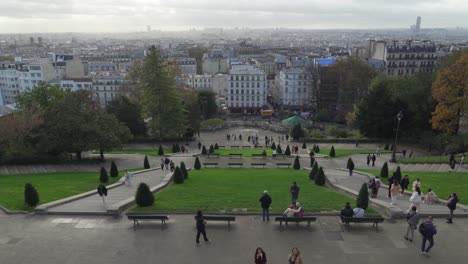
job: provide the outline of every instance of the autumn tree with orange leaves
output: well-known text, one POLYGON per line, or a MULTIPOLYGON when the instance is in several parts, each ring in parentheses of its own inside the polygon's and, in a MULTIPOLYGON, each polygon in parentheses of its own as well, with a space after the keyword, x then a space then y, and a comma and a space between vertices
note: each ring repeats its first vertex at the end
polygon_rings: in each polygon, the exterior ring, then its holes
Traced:
POLYGON ((432 129, 451 135, 457 134, 460 128, 460 120, 466 120, 468 117, 468 54, 463 54, 455 63, 437 72, 436 78, 433 84, 432 89, 433 95, 437 102, 437 105, 432 116, 432 129))

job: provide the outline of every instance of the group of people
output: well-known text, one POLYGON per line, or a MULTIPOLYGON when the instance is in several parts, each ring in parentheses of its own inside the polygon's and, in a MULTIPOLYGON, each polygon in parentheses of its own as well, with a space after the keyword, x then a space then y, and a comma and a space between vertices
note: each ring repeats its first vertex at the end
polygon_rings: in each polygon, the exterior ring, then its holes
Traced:
MULTIPOLYGON (((304 217, 304 209, 297 200, 299 196, 300 189, 296 182, 293 182, 290 188, 291 198, 291 203, 289 207, 284 211, 283 216, 288 217, 304 217)), ((269 221, 269 211, 272 201, 273 200, 266 189, 263 194, 259 200, 262 210, 262 221, 269 221)))
MULTIPOLYGON (((303 264, 303 261, 302 256, 298 248, 294 247, 288 257, 288 264, 303 264)), ((267 257, 265 252, 261 247, 257 247, 256 251, 255 249, 254 262, 256 264, 266 264, 267 262, 267 257)))
POLYGON ((341 210, 340 215, 340 217, 341 223, 345 223, 345 218, 356 217, 364 217, 365 211, 359 203, 356 208, 353 209, 348 201, 345 205, 345 207, 341 210))
MULTIPOLYGON (((449 164, 451 171, 454 171, 456 166, 456 162, 457 163, 455 159, 455 155, 453 154, 451 154, 449 158, 449 164)), ((464 153, 460 158, 459 168, 463 169, 464 168, 464 164, 465 156, 464 153)))
POLYGON ((166 156, 165 158, 161 158, 161 170, 167 170, 173 172, 175 171, 175 163, 166 156))
POLYGON ((370 152, 367 156, 367 165, 370 166, 371 161, 372 163, 372 167, 374 167, 375 166, 376 156, 377 155, 373 154, 371 156, 370 152))

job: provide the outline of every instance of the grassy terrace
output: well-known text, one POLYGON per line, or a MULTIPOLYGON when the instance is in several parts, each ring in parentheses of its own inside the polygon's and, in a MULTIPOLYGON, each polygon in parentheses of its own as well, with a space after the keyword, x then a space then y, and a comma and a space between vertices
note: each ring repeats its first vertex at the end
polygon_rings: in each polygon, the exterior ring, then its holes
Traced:
MULTIPOLYGON (((122 150, 115 150, 108 152, 105 153, 109 154, 141 154, 151 156, 158 156, 158 149, 124 149, 122 150)), ((171 154, 173 150, 169 149, 164 149, 164 154, 171 154)))
MULTIPOLYGON (((40 204, 42 204, 61 199, 95 189, 99 184, 99 171, 95 172, 75 172, 53 173, 20 174, 0 175, 0 205, 8 209, 15 210, 31 211, 33 209, 24 204, 24 187, 25 183, 32 183, 38 192, 40 200, 40 204)), ((115 183, 125 173, 121 170, 118 177, 113 178, 109 176, 109 184, 115 183)), ((142 170, 140 169, 135 169, 129 171, 142 170)))
MULTIPOLYGON (((262 154, 263 150, 263 149, 258 148, 260 149, 218 149, 214 151, 215 154, 219 154, 222 156, 227 156, 232 153, 233 154, 242 154, 247 157, 252 156, 252 154, 262 154)), ((267 156, 271 156, 272 155, 272 151, 269 147, 267 150, 266 148, 267 156)))
MULTIPOLYGON (((407 164, 428 163, 435 163, 439 164, 440 163, 444 164, 448 164, 449 162, 450 155, 443 155, 439 156, 426 156, 407 158, 399 158, 397 162, 407 164)), ((458 164, 462 155, 460 154, 455 156, 455 160, 456 160, 458 164)))
MULTIPOLYGON (((375 154, 376 150, 377 149, 339 149, 335 148, 335 152, 336 156, 334 157, 350 156, 348 155, 359 154, 375 154)), ((320 154, 329 156, 330 150, 330 148, 323 148, 325 149, 320 149, 319 155, 320 154)), ((382 150, 381 153, 391 153, 391 151, 382 150)))
MULTIPOLYGON (((421 178, 422 188, 422 192, 426 193, 428 188, 432 188, 435 193, 441 198, 446 200, 451 192, 456 192, 462 204, 468 204, 468 173, 463 173, 435 172, 408 172, 402 171, 402 175, 408 175, 410 179, 411 184, 417 178, 421 178)), ((379 175, 381 170, 360 170, 374 175, 379 175)), ((384 179, 385 184, 389 182, 384 179)))
POLYGON ((293 181, 297 181, 300 191, 298 202, 305 208, 305 214, 324 211, 339 211, 347 201, 354 204, 354 199, 339 193, 325 186, 321 187, 316 185, 308 179, 308 173, 302 170, 280 169, 204 169, 190 172, 189 179, 182 184, 173 184, 155 195, 155 204, 150 207, 135 207, 130 210, 134 211, 185 212, 192 213, 199 209, 209 213, 222 212, 261 212, 259 200, 264 190, 268 190, 273 201, 271 208, 271 213, 281 213, 287 208, 291 201, 289 189, 293 181))

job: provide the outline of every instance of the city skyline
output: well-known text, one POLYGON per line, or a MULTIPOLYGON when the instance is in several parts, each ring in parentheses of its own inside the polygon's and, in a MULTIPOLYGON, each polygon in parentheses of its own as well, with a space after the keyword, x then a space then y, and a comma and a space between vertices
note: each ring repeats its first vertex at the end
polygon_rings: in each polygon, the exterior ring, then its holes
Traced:
POLYGON ((382 0, 337 0, 323 1, 313 0, 309 1, 301 0, 288 3, 281 1, 270 1, 260 0, 253 3, 243 0, 233 2, 225 0, 214 1, 210 0, 189 1, 185 0, 164 1, 136 0, 132 1, 114 0, 79 1, 73 0, 23 0, 20 5, 12 0, 5 0, 0 3, 0 33, 69 32, 125 32, 146 31, 148 25, 155 30, 186 30, 192 28, 199 29, 213 27, 231 28, 238 27, 263 28, 273 28, 277 27, 305 29, 378 29, 407 28, 414 23, 417 16, 423 17, 421 28, 435 28, 468 27, 468 21, 464 19, 468 9, 468 3, 461 0, 415 0, 409 5, 407 1, 397 0, 390 3, 382 0))

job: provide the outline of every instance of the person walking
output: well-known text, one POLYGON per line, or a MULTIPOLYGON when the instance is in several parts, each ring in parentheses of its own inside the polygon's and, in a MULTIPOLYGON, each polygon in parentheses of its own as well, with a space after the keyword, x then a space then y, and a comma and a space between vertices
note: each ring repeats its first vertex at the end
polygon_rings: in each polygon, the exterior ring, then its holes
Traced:
POLYGON ((299 192, 299 187, 298 187, 296 182, 293 182, 292 186, 290 187, 290 191, 292 199, 292 204, 295 204, 298 198, 299 192))
MULTIPOLYGON (((197 145, 199 150, 201 149, 202 145, 203 144, 199 141, 197 145)), ((228 139, 229 141, 229 137, 228 135, 228 139)))
POLYGON ((392 184, 390 189, 391 195, 391 205, 395 205, 397 200, 397 198, 400 193, 401 189, 399 184, 397 180, 394 180, 393 184, 392 184))
POLYGON ((463 154, 460 159, 460 163, 459 167, 463 169, 464 165, 464 163, 465 155, 463 154))
POLYGON ((164 161, 164 160, 162 157, 160 163, 161 161, 161 170, 164 170, 164 164, 165 166, 164 161))
POLYGON ((433 224, 433 217, 429 216, 426 221, 422 224, 422 227, 420 227, 420 231, 422 236, 422 241, 421 250, 422 250, 421 254, 428 256, 430 251, 434 245, 434 237, 437 233, 437 231, 434 225, 433 224), (429 243, 429 245, 426 249, 426 244, 427 240, 429 243))
MULTIPOLYGON (((351 161, 353 160, 348 160, 352 162, 348 162, 347 164, 347 168, 349 172, 349 176, 352 176, 353 175, 353 171, 355 167, 354 162, 351 161)), ((313 153, 312 151, 311 153, 313 153)))
POLYGON ((408 189, 409 183, 410 182, 408 176, 409 175, 405 175, 401 180, 401 194, 404 194, 404 191, 408 189))
POLYGON ((422 193, 419 187, 416 187, 415 191, 414 191, 409 199, 409 200, 411 203, 410 208, 408 209, 408 213, 413 207, 416 207, 416 211, 419 211, 420 204, 421 204, 423 199, 422 197, 422 193))
POLYGON ((404 236, 405 239, 410 241, 411 242, 413 241, 414 235, 414 230, 416 230, 420 219, 420 215, 417 211, 417 208, 413 206, 409 212, 408 212, 406 217, 408 225, 406 233, 404 236))
POLYGON ((297 249, 296 247, 292 249, 292 253, 289 255, 288 259, 288 263, 291 264, 303 264, 303 261, 302 256, 298 248, 297 249))
POLYGON ((97 188, 97 191, 100 196, 102 199, 104 205, 106 205, 105 197, 107 196, 108 191, 105 185, 101 183, 97 188))
POLYGON ((269 218, 269 209, 272 202, 272 200, 270 196, 268 194, 267 190, 265 190, 263 195, 259 200, 261 204, 262 210, 262 218, 264 222, 266 218, 267 221, 271 220, 269 218))
POLYGON ((449 216, 447 219, 447 223, 453 224, 453 214, 455 209, 456 211, 456 207, 458 202, 458 198, 456 193, 454 191, 449 197, 447 205, 448 209, 449 207, 450 212, 449 216))
POLYGON ((417 186, 420 190, 421 186, 421 182, 420 178, 417 178, 416 181, 413 182, 412 187, 412 189, 413 193, 416 189, 417 186))
POLYGON ((262 248, 258 246, 255 252, 254 261, 255 264, 265 264, 267 263, 267 259, 266 254, 262 248))
POLYGON ((199 240, 201 233, 203 236, 204 240, 206 243, 210 242, 208 238, 207 237, 205 228, 206 222, 201 210, 199 210, 195 216, 196 224, 197 231, 196 240, 197 245, 201 245, 201 244, 199 240))
POLYGON ((125 172, 125 183, 129 186, 131 186, 131 175, 127 169, 125 172))
POLYGON ((367 165, 369 166, 370 165, 371 157, 370 152, 367 156, 367 165))
POLYGON ((372 160, 372 167, 376 166, 375 165, 376 157, 374 153, 371 158, 372 160))

